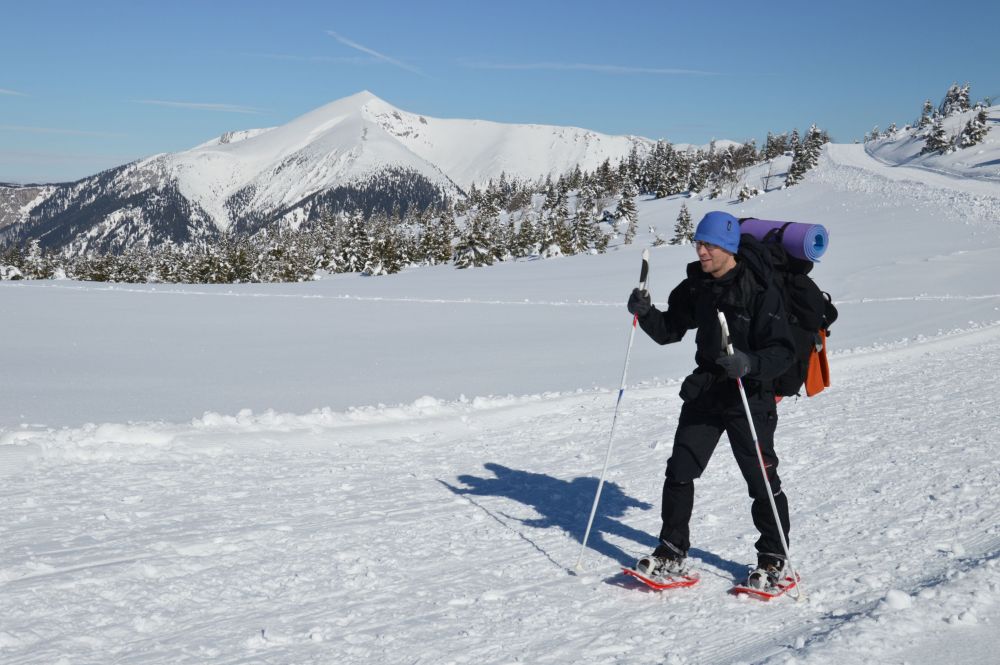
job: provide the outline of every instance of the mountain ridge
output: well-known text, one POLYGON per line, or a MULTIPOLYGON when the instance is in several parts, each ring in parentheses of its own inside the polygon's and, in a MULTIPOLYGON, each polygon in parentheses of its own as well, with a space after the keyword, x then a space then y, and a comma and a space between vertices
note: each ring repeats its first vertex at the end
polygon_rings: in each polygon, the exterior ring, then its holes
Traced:
POLYGON ((161 153, 70 183, 37 187, 46 194, 28 205, 18 187, 0 186, 0 240, 26 242, 35 239, 50 249, 69 247, 75 253, 90 249, 120 251, 136 244, 180 243, 228 232, 253 232, 274 223, 295 226, 353 206, 362 198, 371 206, 389 208, 395 201, 405 210, 411 203, 421 208, 462 197, 468 188, 505 174, 509 179, 534 180, 563 174, 578 166, 591 171, 606 160, 621 160, 635 148, 644 154, 655 142, 641 137, 607 135, 580 128, 530 124, 507 124, 481 120, 441 119, 403 111, 366 90, 318 107, 280 126, 230 131, 189 149, 174 153, 161 153), (383 195, 378 194, 379 183, 389 183, 383 195))

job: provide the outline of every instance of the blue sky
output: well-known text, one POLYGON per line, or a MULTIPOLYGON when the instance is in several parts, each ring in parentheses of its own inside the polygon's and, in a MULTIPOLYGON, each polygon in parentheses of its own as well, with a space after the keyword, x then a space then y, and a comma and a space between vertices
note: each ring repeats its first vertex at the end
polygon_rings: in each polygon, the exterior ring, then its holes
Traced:
POLYGON ((328 102, 366 89, 402 109, 431 116, 579 126, 605 133, 633 134, 676 142, 704 143, 715 137, 744 140, 817 123, 840 142, 851 142, 875 126, 915 119, 925 98, 938 102, 951 82, 971 82, 973 100, 1000 96, 1000 3, 978 2, 974 20, 965 8, 946 11, 939 2, 761 2, 547 2, 543 0, 388 2, 378 0, 274 2, 106 0, 76 1, 3 2, 0 32, 0 182, 70 181, 153 153, 184 150, 229 130, 279 125, 328 102))

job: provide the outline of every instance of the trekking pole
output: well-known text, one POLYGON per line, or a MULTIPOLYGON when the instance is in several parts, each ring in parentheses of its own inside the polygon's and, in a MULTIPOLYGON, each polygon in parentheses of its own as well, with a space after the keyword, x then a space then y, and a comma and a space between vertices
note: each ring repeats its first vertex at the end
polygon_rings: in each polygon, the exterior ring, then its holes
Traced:
MULTIPOLYGON (((634 314, 631 327, 619 393, 617 399, 610 431, 607 452, 593 504, 578 558, 575 566, 576 570, 581 570, 583 558, 589 536, 595 517, 611 456, 614 430, 619 408, 626 385, 626 378, 631 350, 638 321, 638 314, 634 314)), ((647 282, 649 267, 649 250, 643 249, 639 289, 645 290, 647 282)))
MULTIPOLYGON (((791 578, 795 583, 796 594, 792 597, 799 602, 804 596, 801 590, 800 581, 791 559, 788 546, 772 489, 770 484, 762 451, 756 431, 746 394, 741 378, 737 377, 736 381, 748 421, 765 487, 777 528, 780 540, 786 559, 791 578)), ((721 326, 724 344, 728 355, 733 355, 734 351, 729 332, 728 324, 724 314, 718 310, 718 316, 721 326)))

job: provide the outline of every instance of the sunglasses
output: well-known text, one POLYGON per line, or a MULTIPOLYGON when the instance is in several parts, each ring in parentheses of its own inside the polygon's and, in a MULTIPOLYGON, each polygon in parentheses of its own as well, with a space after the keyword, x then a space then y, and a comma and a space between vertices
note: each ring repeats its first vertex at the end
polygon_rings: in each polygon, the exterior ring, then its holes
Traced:
POLYGON ((696 250, 704 249, 710 252, 717 250, 722 248, 717 245, 702 241, 695 241, 694 246, 696 250))

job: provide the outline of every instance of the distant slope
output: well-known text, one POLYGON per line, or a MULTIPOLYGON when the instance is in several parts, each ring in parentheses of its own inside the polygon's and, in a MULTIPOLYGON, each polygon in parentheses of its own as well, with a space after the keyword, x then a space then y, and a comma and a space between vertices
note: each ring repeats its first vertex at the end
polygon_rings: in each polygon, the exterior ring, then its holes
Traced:
MULTIPOLYGON (((944 154, 920 154, 926 144, 925 135, 928 128, 922 129, 914 128, 898 131, 895 135, 867 143, 864 148, 872 156, 887 165, 912 167, 960 177, 1000 182, 1000 105, 987 108, 989 132, 983 143, 944 154)), ((943 124, 948 136, 958 136, 965 125, 977 112, 971 110, 945 118, 943 124)))

